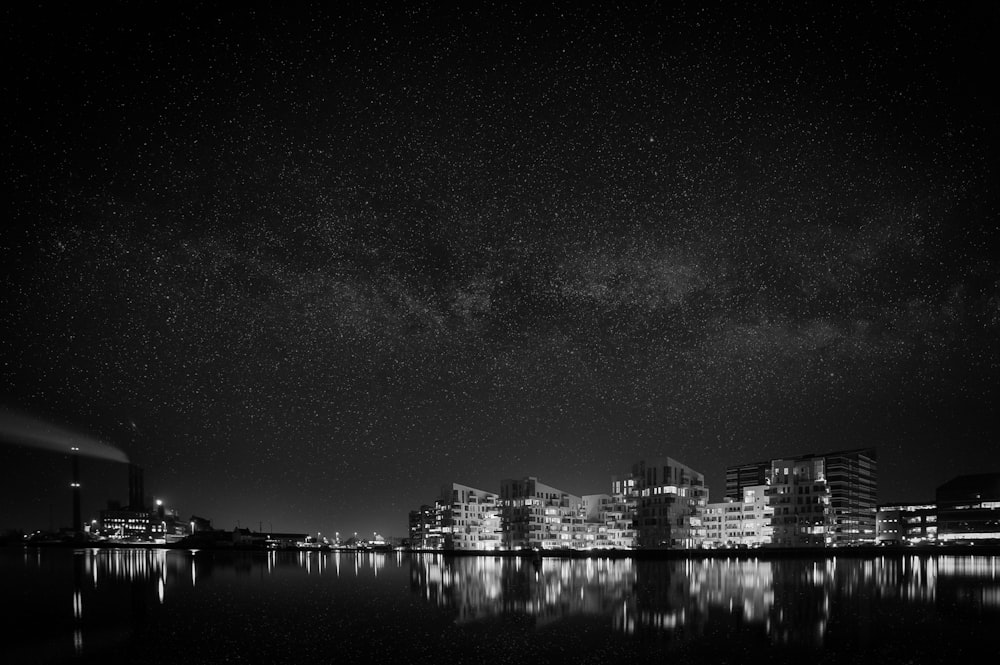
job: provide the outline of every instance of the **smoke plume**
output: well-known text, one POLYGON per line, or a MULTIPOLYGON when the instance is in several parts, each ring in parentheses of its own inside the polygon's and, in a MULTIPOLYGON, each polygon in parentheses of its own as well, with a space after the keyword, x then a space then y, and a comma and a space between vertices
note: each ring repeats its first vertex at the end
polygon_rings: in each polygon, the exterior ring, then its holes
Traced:
POLYGON ((25 414, 19 413, 4 407, 0 407, 0 443, 14 444, 62 453, 70 453, 72 448, 76 447, 80 455, 113 461, 128 463, 128 456, 119 448, 89 435, 83 434, 25 414))

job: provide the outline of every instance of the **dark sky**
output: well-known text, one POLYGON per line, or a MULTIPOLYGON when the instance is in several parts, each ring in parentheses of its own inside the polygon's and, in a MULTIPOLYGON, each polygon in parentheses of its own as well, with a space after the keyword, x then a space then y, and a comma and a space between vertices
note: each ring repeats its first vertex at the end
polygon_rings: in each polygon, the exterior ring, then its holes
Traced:
MULTIPOLYGON (((724 466, 779 456, 873 445, 879 450, 880 501, 925 499, 954 474, 1000 469, 995 403, 1000 402, 1000 284, 997 205, 996 8, 904 3, 690 9, 513 5, 489 9, 333 3, 310 11, 195 8, 136 2, 3 9, 6 29, 4 144, 8 210, 1 234, 0 405, 112 441, 145 469, 147 492, 225 527, 263 523, 276 529, 405 534, 406 514, 453 480, 498 492, 501 478, 529 475, 576 494, 608 491, 611 478, 642 457, 669 455, 705 473, 714 499, 722 499, 724 466)), ((69 462, 59 453, 0 445, 0 527, 36 527, 69 522, 69 462)), ((122 464, 84 464, 84 507, 94 513, 107 498, 128 498, 122 464)))

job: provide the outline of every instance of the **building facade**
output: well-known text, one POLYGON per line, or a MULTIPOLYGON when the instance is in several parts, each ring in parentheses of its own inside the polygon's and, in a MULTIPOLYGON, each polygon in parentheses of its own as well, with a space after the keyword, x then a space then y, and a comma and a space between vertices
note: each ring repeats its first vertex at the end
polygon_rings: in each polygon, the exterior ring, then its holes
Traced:
POLYGON ((491 551, 500 549, 502 545, 502 538, 499 497, 494 493, 455 483, 442 488, 441 496, 438 503, 442 506, 442 519, 443 547, 447 550, 476 551, 491 551))
POLYGON ((419 550, 439 550, 444 548, 444 528, 442 523, 443 515, 442 507, 437 503, 433 505, 424 504, 420 508, 409 513, 409 524, 408 531, 410 547, 419 550))
POLYGON ((586 518, 582 497, 573 495, 542 483, 535 477, 526 477, 522 479, 506 479, 502 481, 500 494, 503 543, 505 549, 513 550, 524 549, 559 549, 584 547, 586 530, 584 526, 586 518))
POLYGON ((703 519, 706 532, 703 545, 707 547, 757 547, 770 544, 772 539, 772 509, 767 491, 768 485, 762 485, 743 487, 741 501, 735 501, 727 497, 723 502, 707 504, 703 519))
POLYGON ((876 513, 876 542, 880 545, 922 544, 935 542, 937 537, 937 509, 934 503, 926 502, 922 503, 904 503, 888 504, 879 506, 876 513))
POLYGON ((726 473, 726 496, 737 501, 745 488, 757 485, 761 476, 767 485, 773 510, 772 522, 774 529, 772 544, 780 546, 834 546, 872 544, 876 543, 877 459, 874 447, 818 454, 810 454, 728 467, 726 473))
POLYGON ((743 492, 745 488, 761 486, 769 483, 772 466, 771 460, 727 467, 725 478, 726 485, 724 497, 733 501, 741 501, 743 497, 743 492))
POLYGON ((706 529, 702 520, 708 500, 708 491, 702 474, 669 457, 654 460, 641 460, 632 465, 631 472, 625 479, 613 481, 613 487, 627 488, 635 498, 635 524, 637 547, 651 549, 691 548, 700 547, 706 537, 706 529))
POLYGON ((767 492, 771 509, 772 544, 779 547, 822 547, 831 543, 830 528, 830 490, 826 480, 825 459, 821 457, 811 457, 804 459, 795 458, 774 460, 767 492))
POLYGON ((994 543, 1000 540, 1000 473, 991 473, 959 476, 938 487, 936 492, 938 539, 940 543, 994 543))
POLYGON ((595 494, 582 496, 585 519, 585 549, 631 549, 635 547, 634 513, 634 503, 630 503, 626 496, 615 494, 595 494))
POLYGON ((838 545, 874 544, 876 540, 877 480, 877 460, 874 448, 865 448, 824 454, 827 481, 830 492, 830 524, 831 544, 838 545))

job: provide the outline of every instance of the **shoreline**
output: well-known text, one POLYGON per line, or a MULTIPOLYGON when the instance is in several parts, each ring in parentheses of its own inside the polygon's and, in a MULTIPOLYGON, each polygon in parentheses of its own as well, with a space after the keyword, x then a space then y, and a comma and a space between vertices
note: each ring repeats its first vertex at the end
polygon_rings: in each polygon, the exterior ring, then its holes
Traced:
POLYGON ((520 558, 668 560, 699 559, 787 559, 791 558, 822 559, 834 557, 861 558, 876 556, 1000 556, 1000 544, 966 545, 880 546, 855 546, 831 548, 783 548, 723 549, 650 549, 628 550, 537 550, 481 551, 371 548, 340 548, 296 547, 280 548, 199 546, 195 544, 169 543, 97 543, 68 541, 37 543, 6 543, 0 547, 23 549, 131 549, 146 550, 159 549, 198 552, 240 553, 305 552, 361 554, 368 553, 432 554, 450 558, 481 557, 520 558))

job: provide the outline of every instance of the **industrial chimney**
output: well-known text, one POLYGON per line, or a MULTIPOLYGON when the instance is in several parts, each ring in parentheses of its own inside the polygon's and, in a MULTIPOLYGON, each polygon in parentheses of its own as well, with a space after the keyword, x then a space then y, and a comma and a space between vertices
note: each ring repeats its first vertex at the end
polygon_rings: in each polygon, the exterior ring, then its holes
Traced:
POLYGON ((143 469, 135 464, 129 464, 129 510, 136 512, 145 512, 144 499, 144 490, 143 469))
POLYGON ((81 500, 80 493, 79 464, 79 448, 75 446, 71 446, 72 480, 71 485, 73 507, 72 522, 73 531, 78 534, 82 532, 81 500))

